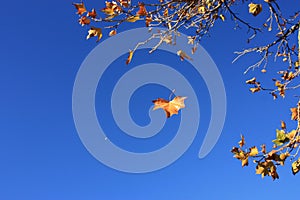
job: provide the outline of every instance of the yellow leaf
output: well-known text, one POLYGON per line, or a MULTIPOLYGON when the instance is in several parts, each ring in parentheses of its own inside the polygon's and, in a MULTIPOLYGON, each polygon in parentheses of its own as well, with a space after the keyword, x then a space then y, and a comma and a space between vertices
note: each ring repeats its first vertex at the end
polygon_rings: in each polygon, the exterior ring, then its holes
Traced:
POLYGON ((167 17, 169 14, 168 9, 165 9, 163 13, 164 17, 167 17))
POLYGON ((97 43, 102 37, 102 30, 101 28, 91 27, 89 31, 88 30, 88 34, 86 38, 86 39, 90 39, 89 38, 97 36, 97 41, 96 39, 97 43))
POLYGON ((298 173, 300 169, 300 158, 298 158, 298 160, 293 162, 292 165, 292 171, 294 175, 298 173))
POLYGON ((257 16, 262 10, 262 5, 261 4, 257 4, 251 3, 247 6, 249 6, 249 13, 254 14, 252 15, 257 16))
POLYGON ((253 93, 259 92, 261 89, 260 87, 256 87, 254 88, 250 88, 250 91, 253 93))
POLYGON ((204 6, 200 6, 198 9, 198 13, 200 14, 204 14, 206 12, 206 8, 204 6))
POLYGON ((225 21, 225 16, 221 14, 220 16, 219 16, 222 21, 225 21))
POLYGON ((129 53, 128 57, 126 61, 127 66, 131 61, 133 56, 134 51, 130 50, 129 53))
POLYGON ((248 156, 247 156, 243 159, 242 160, 242 167, 247 166, 248 166, 248 156))
POLYGON ((126 21, 129 22, 135 22, 141 18, 138 16, 131 16, 127 18, 126 21))
POLYGON ((258 150, 256 146, 250 148, 249 156, 256 156, 258 154, 258 150))

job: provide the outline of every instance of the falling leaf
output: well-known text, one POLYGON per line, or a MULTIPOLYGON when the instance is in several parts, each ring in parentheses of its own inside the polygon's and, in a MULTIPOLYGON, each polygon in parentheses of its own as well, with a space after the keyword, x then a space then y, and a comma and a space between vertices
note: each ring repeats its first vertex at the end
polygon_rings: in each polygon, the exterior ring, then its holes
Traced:
POLYGON ((84 16, 82 16, 79 20, 79 24, 83 26, 85 25, 89 25, 91 21, 88 17, 84 16))
POLYGON ((186 54, 183 50, 179 50, 178 52, 177 50, 177 54, 183 62, 184 59, 192 60, 192 58, 186 54))
POLYGON ((91 27, 89 31, 88 30, 88 34, 86 38, 86 39, 90 39, 89 38, 97 36, 97 41, 96 39, 97 43, 102 37, 102 30, 101 28, 91 27))
POLYGON ((147 15, 147 11, 145 7, 145 4, 141 2, 138 3, 139 9, 139 10, 136 14, 139 16, 146 16, 147 15))
POLYGON ((169 101, 162 98, 158 98, 158 99, 151 101, 153 102, 155 106, 154 106, 153 110, 159 109, 160 108, 164 110, 168 119, 170 117, 174 114, 178 114, 178 112, 180 109, 185 107, 184 100, 188 97, 176 96, 173 100, 169 101))
POLYGON ((88 11, 86 9, 83 2, 81 3, 73 3, 73 4, 77 10, 77 13, 75 14, 81 15, 86 12, 88 11))
POLYGON ((87 16, 93 18, 93 19, 97 17, 97 13, 96 13, 95 9, 91 9, 93 10, 90 12, 88 12, 87 16))
POLYGON ((257 16, 262 10, 262 5, 261 4, 257 4, 251 3, 247 6, 249 6, 249 13, 254 14, 252 15, 257 16))
POLYGON ((126 21, 129 22, 135 22, 141 18, 138 16, 131 16, 127 18, 126 21))
POLYGON ((130 50, 129 49, 129 54, 127 59, 126 62, 127 66, 131 61, 133 56, 134 51, 130 50))
POLYGON ((117 31, 115 30, 111 30, 109 33, 109 35, 110 37, 116 35, 117 33, 117 31))

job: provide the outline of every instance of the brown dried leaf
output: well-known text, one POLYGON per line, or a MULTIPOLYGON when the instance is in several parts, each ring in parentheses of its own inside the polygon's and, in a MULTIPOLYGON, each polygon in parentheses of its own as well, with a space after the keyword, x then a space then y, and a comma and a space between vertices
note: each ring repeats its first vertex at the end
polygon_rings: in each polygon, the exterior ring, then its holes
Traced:
POLYGON ((170 101, 160 98, 157 99, 152 101, 153 102, 155 106, 154 106, 153 110, 159 109, 160 108, 164 110, 168 119, 170 117, 174 114, 178 114, 178 112, 180 109, 185 107, 184 100, 188 97, 177 96, 171 101, 170 101))
POLYGON ((241 135, 241 140, 239 142, 239 146, 242 148, 245 144, 245 139, 243 135, 241 135))
POLYGON ((257 4, 251 3, 247 6, 249 6, 249 13, 250 13, 255 16, 257 16, 262 10, 262 5, 261 4, 257 4))

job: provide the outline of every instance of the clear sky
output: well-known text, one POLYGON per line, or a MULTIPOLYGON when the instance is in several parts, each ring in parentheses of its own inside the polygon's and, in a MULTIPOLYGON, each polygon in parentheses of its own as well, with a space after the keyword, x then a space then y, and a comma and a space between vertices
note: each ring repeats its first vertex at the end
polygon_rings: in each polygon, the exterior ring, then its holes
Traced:
MULTIPOLYGON (((194 76, 190 65, 186 62, 181 62, 178 57, 163 51, 149 55, 145 50, 137 51, 130 66, 125 66, 126 54, 122 55, 109 66, 97 88, 95 107, 99 121, 108 134, 110 140, 123 148, 133 152, 146 152, 161 148, 173 138, 179 125, 181 113, 168 120, 165 127, 157 136, 147 139, 134 139, 124 135, 113 120, 109 108, 109 96, 117 77, 138 65, 154 62, 166 64, 184 74, 190 79, 200 103, 201 119, 198 132, 191 146, 178 160, 167 167, 154 172, 139 174, 125 173, 107 167, 93 157, 81 142, 73 120, 72 107, 72 97, 73 87, 77 72, 85 58, 97 45, 94 40, 86 41, 87 28, 82 28, 77 22, 77 17, 71 1, 41 1, 31 0, 27 1, 2 1, 0 41, 1 58, 0 77, 1 98, 0 155, 1 159, 0 170, 0 199, 7 200, 27 199, 62 200, 137 199, 149 200, 156 199, 210 199, 214 200, 225 199, 292 199, 299 188, 299 175, 293 176, 289 166, 278 169, 280 179, 274 182, 268 177, 264 179, 255 174, 255 168, 251 162, 249 167, 242 168, 240 162, 233 158, 230 150, 240 140, 240 134, 244 134, 248 145, 270 144, 275 135, 275 130, 280 127, 280 120, 290 120, 289 107, 295 106, 297 100, 289 92, 285 100, 280 99, 273 101, 271 96, 264 94, 251 95, 244 81, 257 75, 258 71, 242 75, 254 57, 247 57, 236 63, 231 63, 234 58, 233 51, 242 49, 241 45, 246 44, 246 28, 234 32, 232 23, 218 23, 211 33, 210 37, 204 39, 202 45, 216 63, 224 82, 227 98, 227 112, 225 124, 221 136, 213 150, 203 160, 197 157, 211 117, 209 92, 201 76, 194 76)), ((170 91, 158 85, 145 85, 137 90, 131 98, 129 109, 133 120, 141 126, 149 123, 148 111, 152 100, 159 97, 168 98, 170 91)), ((284 9, 299 7, 300 0, 285 1, 284 9)), ((119 32, 138 27, 133 25, 122 25, 119 32)), ((104 3, 90 0, 90 4, 102 8, 104 3)), ((287 123, 287 129, 295 127, 294 123, 287 123)), ((160 113, 163 117, 163 111, 152 111, 160 113)), ((265 78, 272 77, 267 73, 265 78)), ((101 56, 98 64, 101 66, 101 56)), ((246 13, 246 9, 239 12, 246 13)), ((190 105, 186 99, 186 106, 190 105)))

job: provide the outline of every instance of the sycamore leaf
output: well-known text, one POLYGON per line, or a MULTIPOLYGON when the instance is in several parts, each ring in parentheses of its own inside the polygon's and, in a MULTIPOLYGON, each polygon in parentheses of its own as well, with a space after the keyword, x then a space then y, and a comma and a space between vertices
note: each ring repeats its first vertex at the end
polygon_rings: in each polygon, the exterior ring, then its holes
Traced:
POLYGON ((257 4, 251 3, 247 6, 249 6, 249 13, 250 13, 255 16, 257 16, 262 10, 262 5, 261 4, 257 4))
POLYGON ((290 140, 294 139, 295 135, 296 137, 297 131, 295 130, 293 130, 286 135, 290 140))
POLYGON ((107 15, 111 16, 115 14, 114 10, 111 8, 105 7, 107 8, 103 8, 101 11, 105 13, 107 15))
POLYGON ((246 84, 256 84, 256 78, 254 76, 253 78, 246 81, 246 84))
POLYGON ((152 22, 152 18, 149 16, 147 16, 145 20, 146 26, 147 27, 149 27, 151 22, 152 22))
POLYGON ((86 38, 86 39, 90 39, 89 38, 97 36, 97 41, 96 39, 97 43, 102 37, 102 30, 101 28, 91 27, 89 31, 88 30, 88 34, 86 38))
POLYGON ((96 13, 95 9, 91 9, 93 10, 90 12, 88 12, 87 16, 93 18, 93 19, 97 17, 97 13, 96 13))
POLYGON ((89 25, 91 21, 88 17, 84 16, 82 16, 79 20, 79 24, 83 26, 85 25, 89 25))
POLYGON ((250 88, 249 90, 253 93, 259 92, 261 89, 260 87, 256 87, 254 88, 250 88))
POLYGON ((299 156, 298 160, 293 162, 292 165, 292 169, 293 175, 297 174, 300 170, 300 158, 299 156))
POLYGON ((276 133, 276 139, 271 141, 278 146, 280 146, 289 141, 289 139, 286 135, 284 130, 278 130, 277 128, 276 133))
POLYGON ((129 54, 127 59, 126 62, 127 66, 131 61, 133 56, 134 51, 130 50, 129 49, 129 54))
POLYGON ((178 112, 180 109, 185 107, 184 100, 188 97, 176 96, 173 100, 169 101, 162 98, 158 98, 158 99, 151 101, 153 102, 155 106, 154 106, 153 110, 159 109, 160 108, 164 110, 168 119, 170 117, 174 114, 178 114, 178 112))
POLYGON ((121 5, 122 6, 126 8, 130 6, 131 2, 131 0, 117 0, 121 5))
POLYGON ((106 1, 105 4, 106 2, 106 7, 101 10, 103 12, 107 15, 111 17, 109 18, 112 18, 122 11, 122 8, 115 2, 114 1, 110 2, 106 1))
POLYGON ((116 35, 117 33, 117 31, 115 30, 111 30, 109 33, 109 35, 110 37, 116 35))
POLYGON ((253 156, 252 157, 257 155, 258 153, 258 148, 255 146, 250 148, 249 156, 253 156))
POLYGON ((145 9, 145 4, 141 2, 138 3, 139 9, 139 10, 136 14, 139 16, 146 16, 148 14, 146 8, 145 9))
POLYGON ((248 166, 248 159, 249 161, 248 156, 247 156, 243 159, 242 160, 242 167, 247 166, 248 166))
POLYGON ((86 12, 88 11, 86 9, 84 3, 73 3, 73 4, 77 10, 77 13, 75 14, 81 15, 86 12))
POLYGON ((298 111, 296 110, 298 110, 296 107, 294 108, 289 109, 291 110, 291 119, 294 120, 298 120, 298 111))
POLYGON ((131 23, 138 21, 136 20, 140 20, 140 17, 138 16, 131 16, 127 18, 126 21, 129 22, 133 22, 131 23))
POLYGON ((178 52, 177 50, 177 54, 183 62, 184 59, 192 60, 192 58, 191 57, 187 55, 188 54, 183 51, 183 50, 179 50, 178 52))

